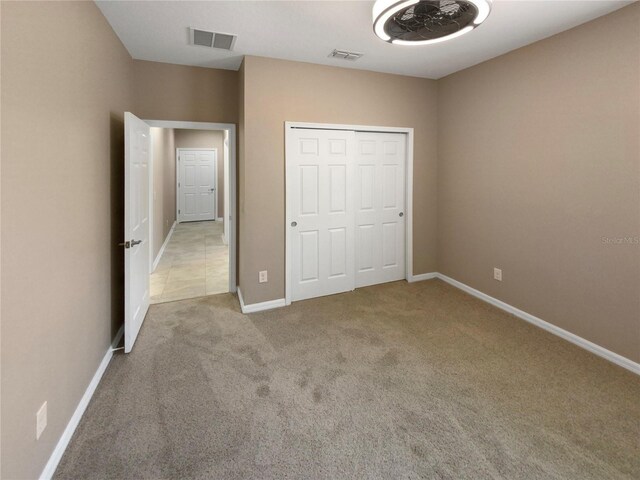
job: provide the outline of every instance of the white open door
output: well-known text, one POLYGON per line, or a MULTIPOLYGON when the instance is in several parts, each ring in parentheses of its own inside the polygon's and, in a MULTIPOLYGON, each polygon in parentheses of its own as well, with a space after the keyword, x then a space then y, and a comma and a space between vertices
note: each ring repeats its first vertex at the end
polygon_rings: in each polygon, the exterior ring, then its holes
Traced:
POLYGON ((131 351, 147 312, 150 300, 149 253, 150 228, 149 221, 150 149, 150 127, 144 122, 131 113, 125 112, 125 241, 123 245, 125 249, 125 354, 131 351))

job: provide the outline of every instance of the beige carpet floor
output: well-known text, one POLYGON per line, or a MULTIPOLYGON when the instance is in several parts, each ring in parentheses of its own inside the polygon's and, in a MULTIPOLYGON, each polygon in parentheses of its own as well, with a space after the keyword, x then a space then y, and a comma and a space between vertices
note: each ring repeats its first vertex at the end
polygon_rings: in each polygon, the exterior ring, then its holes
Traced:
POLYGON ((155 271, 151 275, 150 280, 151 296, 150 300, 152 304, 192 298, 219 293, 228 292, 229 278, 229 247, 222 242, 223 223, 216 221, 180 223, 176 226, 155 271))
POLYGON ((58 468, 56 479, 613 479, 640 479, 640 378, 604 360, 440 282, 435 280, 411 284, 400 282, 361 289, 350 293, 300 302, 286 308, 249 315, 240 314, 235 296, 228 294, 152 306, 132 354, 114 356, 58 468))

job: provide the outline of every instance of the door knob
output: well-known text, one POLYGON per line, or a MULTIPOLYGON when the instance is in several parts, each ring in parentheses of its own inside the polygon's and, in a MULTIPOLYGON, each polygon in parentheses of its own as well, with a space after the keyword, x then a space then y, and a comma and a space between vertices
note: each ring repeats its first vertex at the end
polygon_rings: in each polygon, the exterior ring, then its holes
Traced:
POLYGON ((294 227, 296 227, 297 226, 297 222, 293 221, 292 223, 291 221, 291 226, 294 227))
POLYGON ((128 241, 120 243, 119 242, 118 246, 122 246, 126 249, 130 248, 130 242, 128 241))
POLYGON ((211 188, 210 190, 211 192, 215 191, 215 188, 211 188))
POLYGON ((404 215, 403 211, 402 213, 401 211, 399 214, 399 217, 403 217, 404 215))
POLYGON ((133 240, 132 239, 131 244, 132 247, 137 245, 143 242, 141 241, 143 240, 133 240))

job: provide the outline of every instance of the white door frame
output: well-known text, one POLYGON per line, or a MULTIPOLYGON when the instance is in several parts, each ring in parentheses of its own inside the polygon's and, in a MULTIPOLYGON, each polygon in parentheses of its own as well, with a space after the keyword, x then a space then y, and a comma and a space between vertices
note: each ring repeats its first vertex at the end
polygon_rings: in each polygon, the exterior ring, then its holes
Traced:
MULTIPOLYGON (((227 130, 224 134, 223 149, 223 169, 224 201, 224 205, 229 205, 230 196, 229 195, 229 187, 230 183, 229 174, 229 135, 227 130)), ((226 215, 224 215, 223 222, 223 231, 224 229, 223 239, 224 243, 228 245, 229 243, 229 217, 226 215)))
POLYGON ((236 145, 236 125, 227 123, 192 122, 184 121, 144 120, 151 127, 178 129, 209 130, 227 130, 229 137, 229 202, 225 214, 228 218, 229 222, 229 292, 237 292, 237 273, 236 269, 237 247, 237 226, 236 222, 237 214, 237 197, 236 188, 237 168, 236 145))
POLYGON ((405 254, 406 258, 405 279, 409 281, 413 278, 413 158, 414 128, 332 124, 297 122, 285 122, 285 169, 286 173, 285 180, 285 304, 290 305, 292 301, 292 287, 291 283, 292 273, 291 225, 292 219, 291 214, 292 210, 291 199, 287 193, 288 187, 293 180, 293 173, 288 163, 289 153, 293 147, 290 133, 292 129, 349 130, 347 131, 364 132, 399 133, 406 134, 406 141, 405 196, 405 211, 406 215, 405 230, 405 254))
MULTIPOLYGON (((149 152, 149 185, 148 190, 150 215, 149 213, 149 229, 150 233, 149 238, 149 275, 153 274, 155 261, 154 252, 153 240, 154 232, 154 207, 155 203, 154 194, 154 150, 153 146, 154 142, 153 133, 151 133, 149 152)), ((146 123, 148 121, 142 120, 146 123)))
POLYGON ((213 164, 215 189, 214 200, 214 221, 218 221, 218 181, 218 175, 217 171, 218 157, 217 148, 176 148, 176 186, 175 184, 176 192, 176 222, 179 224, 179 203, 180 164, 179 159, 180 152, 197 151, 205 151, 214 152, 214 166, 213 164))

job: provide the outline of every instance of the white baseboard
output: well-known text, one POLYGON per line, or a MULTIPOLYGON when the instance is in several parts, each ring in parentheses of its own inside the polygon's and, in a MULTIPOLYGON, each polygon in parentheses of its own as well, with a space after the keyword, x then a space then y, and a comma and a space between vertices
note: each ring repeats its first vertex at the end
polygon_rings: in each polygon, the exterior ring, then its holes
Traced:
POLYGON ((410 283, 427 280, 433 279, 437 277, 437 272, 431 272, 429 273, 420 274, 416 275, 412 275, 407 278, 407 281, 410 283))
POLYGON ((177 220, 176 222, 175 220, 171 228, 166 237, 164 242, 155 259, 152 266, 152 273, 156 269, 163 254, 166 247, 167 246, 177 224, 177 220))
POLYGON ((105 354, 71 418, 61 436, 52 453, 39 478, 41 480, 48 480, 52 478, 59 463, 96 389, 113 356, 114 347, 116 348, 122 337, 124 330, 123 324, 118 331, 112 344, 105 354))
POLYGON ((585 339, 521 310, 445 275, 437 273, 436 277, 457 288, 496 307, 566 340, 634 373, 640 375, 640 364, 585 339))
POLYGON ((216 220, 216 221, 221 222, 224 220, 223 217, 218 217, 216 220))
POLYGON ((242 313, 251 313, 273 309, 282 307, 286 306, 285 298, 258 303, 253 304, 245 305, 243 297, 240 288, 238 286, 237 291, 242 313))

